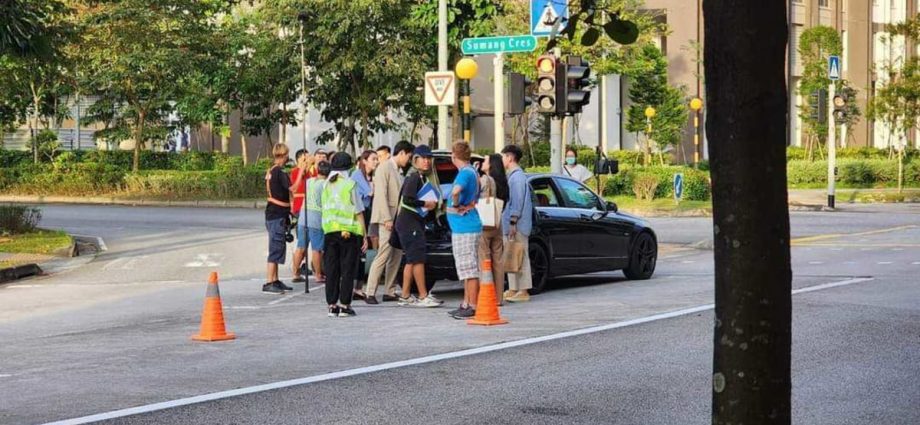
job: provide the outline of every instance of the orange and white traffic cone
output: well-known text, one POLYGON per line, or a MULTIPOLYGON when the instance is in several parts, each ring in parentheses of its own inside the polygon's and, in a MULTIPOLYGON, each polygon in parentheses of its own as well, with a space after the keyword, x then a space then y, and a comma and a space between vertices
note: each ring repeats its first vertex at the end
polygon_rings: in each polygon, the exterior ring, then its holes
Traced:
POLYGON ((202 315, 200 331, 198 335, 191 336, 193 340, 211 342, 235 339, 235 334, 226 332, 218 283, 218 275, 215 271, 210 273, 202 315))
POLYGON ((492 270, 492 261, 487 259, 482 261, 482 265, 481 269, 482 275, 480 282, 476 313, 474 317, 466 322, 471 325, 483 325, 487 326, 505 324, 509 322, 502 318, 499 311, 497 297, 492 270))

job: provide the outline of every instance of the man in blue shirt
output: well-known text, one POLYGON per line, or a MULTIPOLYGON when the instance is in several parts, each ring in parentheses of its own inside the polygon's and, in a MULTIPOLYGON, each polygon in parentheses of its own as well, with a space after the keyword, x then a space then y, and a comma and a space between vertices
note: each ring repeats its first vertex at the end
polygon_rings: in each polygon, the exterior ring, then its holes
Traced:
POLYGON ((509 199, 502 214, 502 225, 503 233, 507 239, 522 243, 525 250, 521 267, 518 273, 508 273, 509 290, 504 293, 505 300, 511 302, 527 302, 530 298, 528 290, 532 288, 532 280, 530 260, 528 255, 529 237, 532 231, 533 217, 533 204, 531 190, 525 174, 518 163, 523 155, 520 147, 513 145, 508 145, 502 150, 503 162, 508 175, 509 193, 509 199))
POLYGON ((457 167, 458 173, 454 181, 452 190, 448 199, 447 218, 452 234, 452 248, 459 281, 464 282, 464 299, 459 308, 448 313, 456 319, 466 319, 474 316, 478 296, 479 278, 478 248, 481 237, 482 223, 475 206, 479 197, 478 172, 470 165, 471 149, 468 143, 460 141, 455 143, 452 147, 451 158, 453 165, 457 167))

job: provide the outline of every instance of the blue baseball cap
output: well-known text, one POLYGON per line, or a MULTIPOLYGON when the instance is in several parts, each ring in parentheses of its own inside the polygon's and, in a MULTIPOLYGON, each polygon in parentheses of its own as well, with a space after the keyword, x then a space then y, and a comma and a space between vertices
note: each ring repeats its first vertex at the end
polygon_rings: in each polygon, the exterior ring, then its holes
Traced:
POLYGON ((433 155, 431 150, 428 145, 418 145, 420 146, 416 146, 413 152, 413 155, 415 155, 423 157, 432 157, 433 155))

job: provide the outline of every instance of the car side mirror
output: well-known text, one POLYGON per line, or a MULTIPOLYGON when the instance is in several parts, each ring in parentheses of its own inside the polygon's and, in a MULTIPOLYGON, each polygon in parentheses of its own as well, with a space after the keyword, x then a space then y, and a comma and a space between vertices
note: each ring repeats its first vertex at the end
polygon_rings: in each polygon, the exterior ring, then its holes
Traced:
POLYGON ((607 201, 606 204, 606 209, 608 212, 612 212, 614 213, 618 212, 618 207, 615 202, 611 201, 607 201))

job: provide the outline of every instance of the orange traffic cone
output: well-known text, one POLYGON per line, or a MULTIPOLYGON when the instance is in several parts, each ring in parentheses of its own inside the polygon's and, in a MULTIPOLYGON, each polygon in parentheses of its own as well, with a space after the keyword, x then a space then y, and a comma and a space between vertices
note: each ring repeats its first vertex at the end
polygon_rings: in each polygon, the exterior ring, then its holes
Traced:
POLYGON ((492 270, 492 261, 487 259, 482 261, 482 277, 480 282, 476 313, 473 319, 468 320, 467 324, 474 325, 484 325, 488 326, 493 325, 507 324, 508 321, 500 317, 496 292, 492 270))
POLYGON ((192 336, 192 340, 212 342, 235 339, 235 334, 226 332, 224 319, 218 284, 218 275, 215 271, 210 273, 201 320, 200 334, 192 336))

